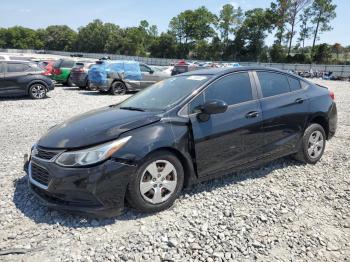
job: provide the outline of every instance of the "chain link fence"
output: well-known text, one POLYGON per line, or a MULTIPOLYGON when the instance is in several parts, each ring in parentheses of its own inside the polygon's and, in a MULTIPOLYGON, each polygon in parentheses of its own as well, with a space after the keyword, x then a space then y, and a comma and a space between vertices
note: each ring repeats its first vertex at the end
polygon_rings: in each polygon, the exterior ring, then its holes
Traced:
MULTIPOLYGON (((107 56, 114 60, 132 60, 140 62, 151 65, 160 66, 168 66, 172 63, 179 61, 179 59, 153 58, 149 57, 129 56, 112 54, 94 53, 68 52, 59 51, 41 50, 33 50, 11 49, 0 49, 0 52, 13 53, 28 54, 47 54, 63 56, 80 55, 83 57, 89 58, 98 59, 102 57, 107 56)), ((283 70, 304 71, 308 71, 312 70, 315 72, 325 72, 332 71, 334 76, 345 77, 350 77, 350 65, 335 65, 313 64, 298 64, 276 63, 270 63, 248 62, 239 62, 243 66, 259 66, 270 67, 279 69, 283 70)))

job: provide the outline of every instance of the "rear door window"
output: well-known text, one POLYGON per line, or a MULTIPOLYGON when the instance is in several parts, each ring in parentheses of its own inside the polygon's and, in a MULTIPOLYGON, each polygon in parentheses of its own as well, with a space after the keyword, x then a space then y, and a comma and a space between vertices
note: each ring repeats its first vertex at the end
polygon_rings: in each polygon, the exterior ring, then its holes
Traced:
POLYGON ((13 73, 24 72, 30 69, 29 65, 25 64, 17 63, 8 63, 7 68, 7 72, 9 73, 13 73))
POLYGON ((287 77, 283 74, 276 73, 272 72, 257 72, 263 96, 264 97, 269 97, 286 93, 290 92, 289 82, 288 81, 287 77))

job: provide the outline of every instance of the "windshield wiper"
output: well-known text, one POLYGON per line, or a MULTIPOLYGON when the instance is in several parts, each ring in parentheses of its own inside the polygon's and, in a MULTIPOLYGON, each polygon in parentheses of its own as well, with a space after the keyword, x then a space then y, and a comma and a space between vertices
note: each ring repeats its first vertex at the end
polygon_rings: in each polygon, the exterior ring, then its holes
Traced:
POLYGON ((129 107, 131 106, 127 107, 129 106, 125 107, 120 107, 120 109, 130 110, 134 111, 138 111, 145 112, 145 110, 141 108, 133 107, 129 107))

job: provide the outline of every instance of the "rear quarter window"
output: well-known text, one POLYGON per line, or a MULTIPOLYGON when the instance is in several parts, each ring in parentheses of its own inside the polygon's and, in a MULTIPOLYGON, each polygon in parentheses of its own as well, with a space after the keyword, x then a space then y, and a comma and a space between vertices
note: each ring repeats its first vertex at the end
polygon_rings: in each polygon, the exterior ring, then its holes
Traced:
POLYGON ((283 74, 276 73, 272 72, 257 72, 260 84, 263 97, 269 97, 286 93, 290 92, 289 82, 288 81, 287 77, 283 74))
POLYGON ((288 79, 291 91, 296 91, 301 89, 301 85, 299 80, 295 78, 291 77, 288 77, 288 79))

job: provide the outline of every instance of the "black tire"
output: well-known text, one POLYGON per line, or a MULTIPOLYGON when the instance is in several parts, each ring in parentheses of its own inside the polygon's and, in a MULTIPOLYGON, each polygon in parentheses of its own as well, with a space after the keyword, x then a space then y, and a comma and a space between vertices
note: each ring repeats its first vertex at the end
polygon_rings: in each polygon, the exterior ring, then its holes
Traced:
POLYGON ((29 91, 28 91, 30 98, 35 99, 42 99, 46 98, 47 94, 47 90, 46 86, 40 83, 34 83, 36 84, 32 84, 29 88, 29 91))
POLYGON ((127 91, 127 87, 126 87, 125 83, 124 83, 121 81, 117 81, 113 82, 109 90, 110 94, 115 95, 125 95, 127 91))
MULTIPOLYGON (((137 173, 134 176, 128 186, 126 195, 126 199, 130 206, 135 209, 142 212, 158 212, 166 209, 170 207, 174 202, 182 191, 184 180, 184 170, 182 165, 178 158, 173 154, 167 151, 158 151, 151 154, 145 158, 143 162, 138 169, 137 173), (141 181, 144 177, 144 173, 147 174, 145 170, 151 164, 156 161, 166 161, 170 162, 176 171, 176 186, 174 190, 167 199, 160 203, 151 203, 145 199, 141 192, 141 181)), ((158 184, 159 189, 161 193, 159 194, 163 194, 163 188, 158 184)), ((153 188, 148 192, 152 192, 153 188)), ((164 181, 159 183, 165 183, 164 181)))
POLYGON ((70 76, 69 74, 66 84, 68 87, 73 87, 74 85, 74 84, 70 76))
POLYGON ((294 157, 295 159, 304 163, 312 164, 316 164, 319 161, 323 154, 325 149, 326 143, 326 135, 324 130, 322 126, 318 124, 314 123, 311 123, 307 128, 304 133, 300 147, 298 152, 294 157), (321 134, 322 136, 322 142, 320 141, 319 140, 318 144, 322 144, 322 148, 320 150, 319 146, 314 145, 318 153, 316 154, 314 149, 314 152, 310 154, 308 150, 312 151, 312 143, 314 142, 310 142, 310 137, 312 136, 316 138, 315 134, 321 134))

